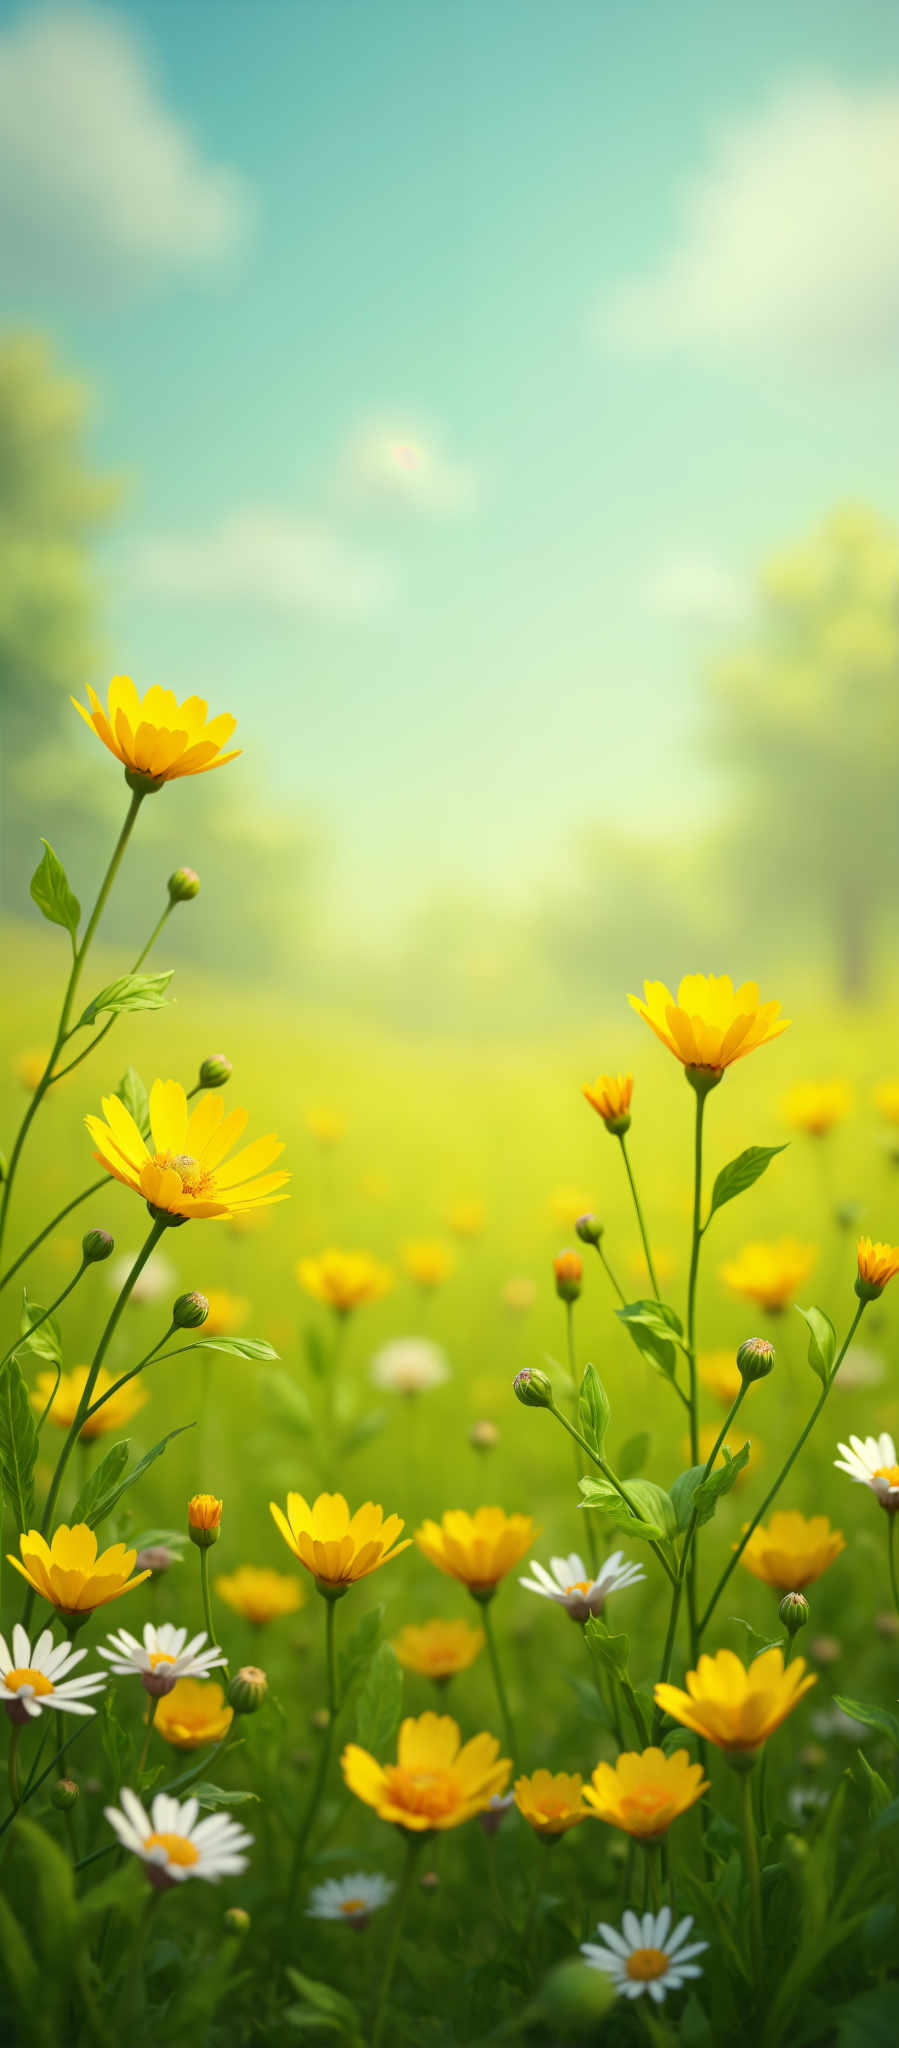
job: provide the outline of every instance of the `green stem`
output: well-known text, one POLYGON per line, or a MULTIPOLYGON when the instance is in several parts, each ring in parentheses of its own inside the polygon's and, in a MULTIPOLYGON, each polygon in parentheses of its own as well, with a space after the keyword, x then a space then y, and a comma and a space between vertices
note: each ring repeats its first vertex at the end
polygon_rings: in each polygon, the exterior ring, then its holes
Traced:
POLYGON ((104 1394, 91 1404, 86 1413, 85 1422, 89 1419, 100 1409, 126 1384, 141 1373, 154 1359, 171 1336, 178 1325, 172 1323, 164 1335, 136 1365, 112 1384, 104 1394))
POLYGON ((74 1276, 47 1309, 42 1312, 22 1335, 18 1336, 0 1361, 0 1371, 17 1351, 27 1347, 30 1338, 52 1315, 71 1293, 87 1269, 88 1261, 83 1259, 74 1276))
MULTIPOLYGON (((209 1647, 217 1647, 212 1615, 211 1595, 209 1581, 209 1548, 204 1547, 199 1550, 200 1562, 202 1604, 206 1625, 209 1647)), ((227 1679, 229 1675, 227 1660, 223 1668, 227 1679)))
POLYGON ((303 1865, 306 1846, 321 1800, 326 1782, 339 1706, 337 1692, 335 1619, 336 1600, 325 1596, 326 1661, 328 1694, 328 1724, 323 1733, 318 1766, 296 1841, 286 1897, 286 1915, 288 1923, 292 1920, 296 1892, 303 1865))
MULTIPOLYGON (((568 1420, 554 1402, 548 1402, 550 1412, 575 1439, 624 1502, 630 1514, 643 1521, 647 1519, 627 1494, 624 1487, 601 1456, 595 1451, 581 1434, 568 1420)), ((650 1540, 650 1547, 657 1557, 669 1579, 674 1583, 675 1574, 656 1540, 650 1540)))
POLYGON ((111 1182, 112 1176, 104 1175, 84 1189, 61 1209, 56 1215, 23 1250, 0 1278, 0 1292, 4 1287, 37 1248, 74 1209, 111 1182))
MULTIPOLYGON (((691 1461, 694 1466, 699 1463, 699 1433, 696 1338, 696 1296, 700 1254, 703 1232, 701 1219, 703 1146, 703 1131, 706 1094, 702 1087, 697 1087, 694 1138, 694 1178, 691 1255, 687 1299, 687 1323, 686 1334, 689 1380, 689 1414, 691 1461)), ((696 1553, 691 1541, 686 1572, 691 1654, 694 1659, 698 1651, 696 1553)))
POLYGON ((595 1250, 617 1295, 623 1307, 627 1305, 627 1298, 617 1279, 603 1250, 600 1243, 596 1243, 595 1250))
POLYGON ((491 1599, 486 1599, 478 1603, 481 1608, 485 1635, 494 1684, 504 1730, 504 1739, 513 1762, 517 1759, 518 1751, 514 1728, 498 1655, 491 1613, 491 1599))
POLYGON ((371 2035, 371 2048, 379 2048, 383 2037, 387 2005, 412 1886, 417 1858, 423 1839, 422 1834, 409 1834, 406 1846, 406 1856, 395 1905, 393 1925, 385 1959, 371 2035))
POLYGON ((888 1511, 887 1515, 888 1529, 888 1554, 890 1577, 893 1598, 897 1613, 899 1615, 899 1583, 897 1583, 897 1574, 895 1552, 895 1531, 896 1513, 888 1511))
MULTIPOLYGON (((116 1021, 115 1012, 90 1041, 87 1046, 64 1067, 55 1071, 51 1076, 49 1085, 53 1085, 76 1068, 95 1051, 111 1030, 116 1021)), ((163 912, 148 940, 130 970, 132 974, 136 974, 152 948, 175 904, 170 900, 163 912)))
POLYGON ((625 1134, 622 1132, 617 1134, 633 1201, 648 1271, 653 1293, 657 1301, 662 1299, 653 1263, 648 1235, 632 1169, 625 1134))
MULTIPOLYGON (((565 1303, 566 1313, 567 1354, 569 1374, 572 1384, 572 1404, 573 1422, 577 1424, 579 1413, 579 1390, 574 1325, 574 1303, 570 1301, 565 1303)), ((589 1515, 586 1520, 592 1577, 596 1578, 599 1559, 596 1534, 589 1515)), ((573 1443, 573 1449, 576 1485, 578 1486, 583 1473, 583 1464, 576 1439, 573 1443)))
MULTIPOLYGON (((667 1682, 669 1676, 683 1585, 697 1524, 697 1516, 694 1508, 686 1531, 676 1581, 673 1589, 670 1613, 659 1678, 660 1683, 667 1682)), ((710 1475, 721 1446, 738 1411, 746 1391, 745 1383, 741 1382, 740 1388, 721 1429, 704 1469, 701 1484, 710 1475)), ((663 1713, 661 1708, 656 1707, 653 1724, 653 1742, 658 1739, 663 1713)))
POLYGON ((750 1896, 750 1953, 756 1995, 760 1994, 764 1982, 763 1973, 764 1965, 760 1875, 753 1806, 751 1769, 745 1769, 742 1775, 742 1811, 747 1877, 750 1896))

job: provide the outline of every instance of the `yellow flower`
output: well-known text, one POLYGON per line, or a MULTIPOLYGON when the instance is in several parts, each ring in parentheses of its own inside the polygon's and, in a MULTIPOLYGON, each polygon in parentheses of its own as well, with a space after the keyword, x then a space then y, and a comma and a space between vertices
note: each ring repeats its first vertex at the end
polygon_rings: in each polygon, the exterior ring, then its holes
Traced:
POLYGON ((295 1612, 302 1606, 305 1597, 301 1584, 292 1577, 269 1568, 241 1566, 233 1573, 219 1576, 216 1580, 216 1592, 232 1610, 258 1627, 284 1615, 295 1612))
POLYGON ((644 1000, 629 994, 628 1001, 655 1034, 687 1068, 707 1069, 719 1075, 731 1064, 783 1033, 790 1020, 779 1020, 780 1003, 773 1001, 760 1006, 758 984, 748 981, 735 990, 730 977, 692 974, 681 979, 676 1002, 663 982, 644 982, 644 1000))
POLYGON ((575 1187, 559 1187, 554 1190, 549 1199, 549 1210, 554 1222, 563 1225, 574 1225, 581 1216, 591 1212, 593 1203, 591 1195, 575 1187))
POLYGON ((701 1655, 696 1670, 686 1673, 686 1692, 664 1682, 655 1685, 655 1702, 672 1717, 727 1752, 754 1752, 791 1712, 805 1692, 816 1682, 815 1675, 805 1676, 805 1660, 798 1656, 785 1668, 782 1650, 776 1646, 757 1657, 747 1670, 731 1650, 720 1650, 716 1656, 701 1655))
POLYGON ((399 1731, 397 1762, 383 1767, 369 1753, 352 1743, 345 1748, 341 1761, 344 1778, 350 1790, 385 1819, 407 1830, 419 1833, 458 1826, 488 1807, 492 1798, 503 1793, 511 1770, 510 1760, 499 1757, 499 1744, 493 1736, 483 1732, 462 1745, 459 1727, 451 1717, 428 1712, 417 1718, 404 1719, 399 1731))
POLYGON ((423 1240, 404 1243, 401 1254, 403 1264, 408 1274, 422 1289, 432 1290, 448 1278, 454 1267, 455 1261, 453 1251, 439 1240, 423 1240))
POLYGON ((305 1126, 310 1135, 323 1147, 334 1147, 345 1136, 347 1127, 346 1119, 337 1112, 326 1107, 309 1107, 304 1114, 305 1126))
POLYGON ((877 1086, 874 1091, 874 1102, 881 1116, 886 1122, 899 1125, 899 1081, 888 1081, 877 1086))
POLYGON ((743 1383, 734 1352, 722 1350, 699 1354, 697 1369, 699 1381, 728 1409, 732 1406, 743 1383))
POLYGON ((524 1558, 538 1532, 530 1516, 515 1514, 508 1516, 498 1507, 481 1506, 471 1515, 462 1510, 448 1510, 439 1524, 427 1519, 415 1533, 415 1540, 424 1554, 438 1569, 461 1582, 477 1597, 490 1596, 498 1583, 524 1558))
POLYGON ((788 1237, 774 1242, 752 1242, 745 1245, 736 1259, 721 1265, 720 1276, 733 1292, 776 1314, 784 1308, 813 1269, 817 1256, 817 1248, 788 1237))
POLYGON ((419 1625, 406 1625, 392 1644, 399 1662, 405 1668, 439 1682, 444 1682, 473 1664, 484 1644, 484 1632, 463 1620, 434 1619, 419 1625))
POLYGON ((114 1177, 143 1197, 154 1211, 183 1219, 225 1217, 259 1205, 287 1199, 280 1191, 290 1176, 285 1171, 266 1172, 285 1147, 271 1134, 255 1140, 227 1163, 223 1163, 246 1126, 247 1111, 236 1108, 226 1115, 220 1093, 205 1093, 189 1113, 185 1091, 178 1082, 155 1080, 149 1098, 153 1152, 149 1150, 133 1118, 117 1096, 104 1097, 102 1106, 107 1122, 93 1115, 84 1119, 97 1148, 95 1156, 114 1177))
POLYGON ((292 1552, 313 1575, 320 1589, 344 1589, 383 1566, 410 1545, 411 1539, 398 1542, 405 1523, 395 1513, 385 1518, 381 1507, 368 1501, 351 1516, 347 1501, 341 1494, 321 1493, 311 1507, 300 1493, 292 1492, 287 1495, 287 1515, 273 1502, 269 1502, 273 1519, 292 1552))
POLYGON ((154 1725, 159 1734, 173 1747, 184 1750, 193 1750, 206 1744, 219 1741, 227 1732, 233 1717, 233 1709, 226 1703, 223 1688, 214 1681, 180 1678, 168 1694, 158 1700, 154 1725))
POLYGON ((130 676, 114 676, 109 687, 106 713, 92 687, 87 684, 90 712, 72 696, 74 707, 128 772, 147 777, 157 784, 217 768, 236 758, 241 750, 222 755, 221 750, 236 728, 236 718, 223 714, 207 722, 208 703, 195 696, 178 703, 173 692, 154 684, 141 699, 130 676))
POLYGON ((225 1290, 209 1288, 203 1290, 208 1306, 208 1312, 202 1328, 204 1336, 227 1336, 238 1332, 246 1323, 250 1310, 250 1303, 246 1298, 231 1294, 225 1290))
POLYGON ((581 1774, 551 1773, 547 1768, 539 1768, 531 1774, 521 1776, 513 1785, 516 1806, 535 1833, 544 1838, 556 1838, 579 1824, 588 1817, 581 1774))
POLYGON ((858 1268, 857 1291, 865 1298, 876 1298, 888 1283, 899 1271, 899 1247, 880 1241, 874 1242, 868 1237, 858 1239, 857 1250, 858 1268))
POLYGON ((643 1842, 653 1842, 661 1838, 676 1818, 689 1809, 709 1787, 700 1764, 692 1762, 685 1748, 668 1755, 652 1746, 641 1752, 623 1752, 613 1765, 601 1761, 594 1770, 590 1784, 584 1787, 583 1797, 601 1819, 643 1842))
MULTIPOLYGON (((29 1398, 37 1413, 42 1415, 52 1394, 52 1404, 48 1412, 48 1421, 67 1430, 73 1422, 91 1369, 85 1365, 61 1374, 57 1386, 55 1370, 49 1369, 38 1373, 29 1398)), ((126 1426, 137 1412, 145 1405, 148 1397, 137 1382, 131 1382, 116 1392, 98 1412, 85 1421, 79 1433, 80 1440, 88 1441, 126 1426)), ((97 1375, 91 1401, 100 1400, 114 1383, 108 1373, 102 1367, 97 1375)))
POLYGON ((479 1234, 483 1229, 485 1221, 485 1210, 483 1202, 479 1200, 461 1200, 453 1204, 448 1212, 447 1220, 452 1231, 460 1238, 470 1238, 479 1234))
POLYGON ((19 1545, 22 1562, 10 1555, 7 1559, 36 1592, 66 1615, 88 1613, 138 1586, 152 1575, 147 1569, 131 1577, 137 1553, 120 1542, 98 1555, 97 1535, 85 1523, 72 1525, 61 1525, 55 1530, 50 1545, 36 1529, 20 1534, 19 1545))
POLYGON ((583 1084, 582 1093, 613 1134, 625 1131, 630 1123, 630 1106, 633 1090, 633 1075, 602 1075, 591 1085, 583 1084))
POLYGON ((190 1528, 205 1531, 216 1530, 220 1527, 223 1509, 223 1501, 210 1493, 201 1493, 191 1497, 188 1503, 188 1519, 190 1528))
POLYGON ((851 1092, 845 1082, 835 1081, 828 1083, 799 1083, 786 1093, 783 1099, 784 1114, 791 1125, 813 1136, 825 1136, 835 1124, 847 1118, 852 1106, 851 1092))
POLYGON ((782 1591, 800 1591, 820 1577, 845 1547, 845 1537, 822 1515, 807 1518, 799 1512, 779 1510, 772 1514, 767 1530, 762 1524, 757 1527, 742 1551, 740 1561, 755 1577, 782 1591))
POLYGON ((344 1252, 334 1248, 326 1249, 318 1258, 301 1258, 297 1264, 296 1274, 301 1286, 312 1297, 344 1315, 364 1304, 377 1300, 388 1292, 392 1284, 392 1276, 387 1269, 367 1253, 344 1252))

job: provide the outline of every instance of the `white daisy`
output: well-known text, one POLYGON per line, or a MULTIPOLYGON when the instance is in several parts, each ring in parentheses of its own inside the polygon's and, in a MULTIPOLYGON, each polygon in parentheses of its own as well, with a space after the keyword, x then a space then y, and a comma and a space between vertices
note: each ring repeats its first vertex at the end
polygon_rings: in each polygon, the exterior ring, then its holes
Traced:
POLYGON ((370 1375, 373 1384, 385 1390, 409 1396, 430 1390, 451 1378, 450 1368, 444 1350, 426 1338, 412 1336, 395 1339, 380 1349, 371 1360, 370 1375))
POLYGON ((587 1943, 581 1944, 581 1952, 591 1967, 604 1971, 611 1979, 619 1995, 634 1999, 647 1992, 654 2003, 661 2004, 669 1991, 679 1989, 687 1980, 700 1977, 703 1972, 693 1959, 708 1947, 708 1942, 700 1941, 683 1946, 693 1925, 693 1916, 687 1916, 669 1933, 672 1912, 665 1905, 657 1915, 647 1912, 640 1917, 632 1911, 625 1911, 620 1932, 606 1923, 599 1923, 598 1931, 606 1945, 587 1943))
MULTIPOLYGON (((177 1288, 178 1274, 171 1261, 158 1251, 148 1261, 131 1290, 129 1300, 131 1306, 152 1305, 173 1295, 177 1288)), ((137 1252, 136 1248, 109 1262, 107 1269, 107 1280, 110 1291, 116 1295, 120 1293, 133 1267, 137 1252)))
POLYGON ((86 1649, 72 1649, 67 1641, 54 1648, 52 1630, 45 1629, 32 1645, 23 1627, 17 1623, 12 1630, 12 1656, 4 1638, 0 1634, 0 1698, 11 1720, 20 1724, 35 1718, 47 1707, 84 1715, 92 1715, 96 1709, 83 1703, 86 1697, 101 1690, 107 1681, 105 1672, 88 1673, 72 1678, 66 1677, 89 1654, 86 1649))
POLYGON ((574 1552, 567 1557, 551 1557, 549 1570, 532 1560, 530 1568, 534 1578, 520 1578, 520 1584, 534 1593, 562 1604, 573 1619, 580 1622, 601 1614, 608 1596, 613 1592, 644 1579, 645 1573, 640 1565, 625 1563, 623 1553, 617 1550, 609 1555, 595 1578, 591 1578, 583 1559, 574 1552))
POLYGON ((214 1668, 227 1662, 225 1655, 217 1646, 202 1649, 207 1640, 205 1630, 187 1641, 187 1630, 166 1623, 158 1627, 148 1622, 144 1626, 142 1643, 124 1629, 109 1634, 110 1649, 98 1645, 98 1654, 107 1660, 116 1675, 140 1675, 145 1689, 153 1698, 161 1697, 171 1691, 178 1680, 187 1677, 205 1677, 214 1668))
POLYGON ((307 1916, 330 1920, 342 1920, 358 1928, 366 1923, 372 1912, 386 1904, 395 1891, 395 1884, 381 1875, 358 1872, 340 1878, 331 1878, 312 1889, 306 1910, 307 1916))
POLYGON ((843 1456, 834 1461, 836 1467, 846 1473, 854 1481, 868 1485, 875 1493, 881 1505, 889 1512, 899 1511, 899 1463, 893 1437, 887 1433, 862 1439, 851 1435, 848 1445, 839 1442, 838 1447, 843 1456))
POLYGON ((147 1875, 154 1888, 163 1890, 193 1877, 214 1883, 224 1876, 244 1872, 248 1860, 240 1852, 249 1847, 254 1839, 225 1813, 215 1812, 198 1819, 200 1808, 195 1797, 182 1802, 163 1792, 155 1796, 149 1816, 133 1791, 124 1787, 120 1793, 121 1807, 107 1807, 104 1814, 118 1836, 122 1846, 139 1856, 147 1866, 147 1875))

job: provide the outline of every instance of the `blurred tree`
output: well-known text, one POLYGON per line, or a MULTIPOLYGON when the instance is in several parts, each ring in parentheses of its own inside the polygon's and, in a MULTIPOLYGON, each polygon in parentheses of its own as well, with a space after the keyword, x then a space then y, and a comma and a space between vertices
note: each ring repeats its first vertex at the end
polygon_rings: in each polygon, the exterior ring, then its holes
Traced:
POLYGON ((732 870, 748 913, 767 914, 782 939, 825 919, 835 944, 843 992, 857 998, 867 989, 877 926, 895 901, 899 856, 899 534, 884 518, 862 505, 837 508, 808 539, 772 557, 761 571, 756 628, 751 643, 718 662, 708 679, 715 743, 733 771, 739 795, 729 834, 732 870))

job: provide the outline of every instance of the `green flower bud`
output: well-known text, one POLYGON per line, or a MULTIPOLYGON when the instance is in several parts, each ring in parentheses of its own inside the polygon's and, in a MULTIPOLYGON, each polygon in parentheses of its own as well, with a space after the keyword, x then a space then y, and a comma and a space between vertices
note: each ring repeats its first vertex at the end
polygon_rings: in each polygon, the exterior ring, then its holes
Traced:
POLYGON ((576 1233, 581 1241, 594 1246, 598 1246, 604 1233, 604 1226, 591 1212, 579 1217, 576 1223, 576 1233))
POLYGON ((208 1317, 209 1305, 207 1298, 199 1292, 194 1291, 183 1294, 176 1299, 172 1309, 172 1322, 178 1329, 192 1329, 200 1327, 208 1317))
POLYGON ((80 1796, 79 1785, 69 1777, 62 1777, 54 1784, 51 1794, 51 1804, 58 1811, 71 1811, 77 1803, 80 1796))
POLYGON ((82 1253, 85 1263, 98 1263, 108 1258, 114 1250, 114 1239, 107 1231, 98 1228, 87 1231, 82 1240, 82 1253))
POLYGON ((553 1261, 557 1295, 564 1302, 573 1303, 580 1297, 583 1269, 582 1259, 579 1254, 569 1248, 557 1255, 553 1261))
POLYGON ((792 1639, 804 1625, 809 1621, 810 1611, 809 1603, 801 1592, 787 1592, 779 1604, 779 1618, 792 1639))
POLYGON ((167 888, 172 905, 193 900, 199 892, 200 884, 197 874, 191 868, 183 867, 176 870, 168 879, 167 888))
POLYGON ((596 2024, 609 2010, 616 1998, 617 1992, 609 1976, 577 1958, 571 1958, 553 1967, 545 1979, 540 1995, 541 2010, 552 2027, 571 2035, 595 2038, 596 2024))
POLYGON ((226 1933, 241 1936, 245 1935, 249 1930, 251 1925, 250 1915, 245 1909, 239 1906, 231 1906, 225 1912, 223 1919, 223 1926, 226 1933))
POLYGON ((268 1681, 265 1672, 258 1667, 248 1665, 240 1668, 231 1679, 227 1692, 228 1702, 237 1714, 255 1713, 262 1705, 268 1689, 268 1681))
POLYGON ((221 1088, 228 1083, 233 1071, 232 1064, 224 1054, 216 1054, 207 1057, 202 1063, 199 1072, 199 1085, 205 1089, 221 1088))
POLYGON ((546 1373, 536 1368, 524 1368, 516 1376, 513 1382, 513 1387, 517 1397, 524 1405, 547 1408, 553 1406, 553 1391, 551 1381, 546 1373))
POLYGON ((764 1378, 772 1372, 775 1362, 775 1348, 768 1339, 757 1337, 745 1341, 739 1348, 736 1357, 736 1361, 744 1387, 764 1378))

